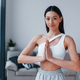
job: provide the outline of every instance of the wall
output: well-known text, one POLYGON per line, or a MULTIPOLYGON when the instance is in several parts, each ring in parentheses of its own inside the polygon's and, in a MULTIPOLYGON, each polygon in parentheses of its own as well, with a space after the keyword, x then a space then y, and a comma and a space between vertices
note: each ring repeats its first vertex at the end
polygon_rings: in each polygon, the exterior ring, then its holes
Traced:
MULTIPOLYGON (((80 53, 80 36, 79 38, 80 34, 80 14, 79 16, 80 12, 80 3, 79 5, 80 1, 78 0, 42 0, 44 1, 38 0, 6 0, 6 30, 5 28, 6 34, 5 42, 6 46, 5 51, 5 56, 7 56, 7 53, 6 53, 8 49, 7 48, 7 44, 9 40, 10 39, 11 39, 15 42, 17 43, 16 50, 23 50, 28 44, 31 39, 36 35, 41 34, 45 34, 46 32, 45 24, 44 19, 44 12, 47 7, 51 5, 55 5, 59 7, 63 15, 64 19, 64 27, 66 34, 71 36, 74 40, 76 44, 77 52, 80 53)), ((35 51, 37 51, 37 47, 36 46, 35 51)))
MULTIPOLYGON (((76 44, 78 54, 79 52, 80 54, 80 36, 79 38, 80 32, 80 25, 79 21, 80 17, 80 8, 79 10, 80 5, 80 1, 74 0, 56 0, 58 1, 54 0, 42 0, 44 1, 38 0, 6 0, 6 41, 5 39, 6 47, 6 51, 7 49, 7 41, 8 43, 9 39, 11 39, 15 42, 17 43, 16 49, 19 50, 23 50, 28 44, 31 39, 36 35, 41 34, 45 34, 46 32, 45 24, 44 19, 44 12, 47 7, 51 5, 55 5, 59 7, 62 12, 64 19, 64 27, 66 34, 71 36, 74 40, 76 44)), ((35 51, 37 51, 37 48, 35 48, 35 51)))

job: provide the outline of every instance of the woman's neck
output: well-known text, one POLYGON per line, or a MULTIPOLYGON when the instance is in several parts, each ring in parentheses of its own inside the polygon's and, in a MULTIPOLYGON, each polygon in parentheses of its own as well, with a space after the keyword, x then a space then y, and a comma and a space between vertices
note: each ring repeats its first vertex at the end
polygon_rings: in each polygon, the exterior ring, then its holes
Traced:
POLYGON ((61 33, 60 31, 54 31, 50 30, 48 33, 49 36, 53 36, 54 35, 55 36, 61 33))

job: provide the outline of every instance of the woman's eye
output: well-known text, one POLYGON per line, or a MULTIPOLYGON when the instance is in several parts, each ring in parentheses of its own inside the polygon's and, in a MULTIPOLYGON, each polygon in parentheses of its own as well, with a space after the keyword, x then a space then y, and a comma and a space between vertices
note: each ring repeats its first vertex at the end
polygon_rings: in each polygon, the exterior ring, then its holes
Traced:
POLYGON ((49 18, 46 19, 49 20, 49 18))
MULTIPOLYGON (((46 20, 50 20, 50 18, 46 18, 46 20)), ((56 20, 58 18, 53 18, 53 20, 56 20)))
POLYGON ((53 18, 55 20, 58 18, 53 18))

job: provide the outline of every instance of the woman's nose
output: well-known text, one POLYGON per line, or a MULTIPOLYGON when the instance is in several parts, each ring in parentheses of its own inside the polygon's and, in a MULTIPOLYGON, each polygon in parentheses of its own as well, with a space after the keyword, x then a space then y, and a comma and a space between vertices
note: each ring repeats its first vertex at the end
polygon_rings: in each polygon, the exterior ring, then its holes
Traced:
POLYGON ((50 20, 50 24, 51 23, 54 21, 50 20))

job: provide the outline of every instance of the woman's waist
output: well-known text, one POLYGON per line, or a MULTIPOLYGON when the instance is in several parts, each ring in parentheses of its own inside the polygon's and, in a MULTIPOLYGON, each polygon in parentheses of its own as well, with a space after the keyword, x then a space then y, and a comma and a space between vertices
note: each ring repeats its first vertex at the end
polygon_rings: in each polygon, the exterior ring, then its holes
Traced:
POLYGON ((48 71, 56 70, 60 68, 61 68, 61 67, 55 64, 48 61, 42 61, 44 62, 40 62, 41 68, 42 69, 48 71))

